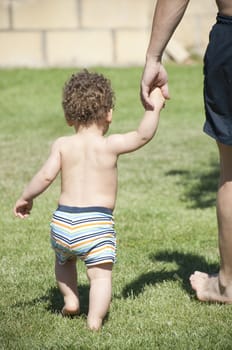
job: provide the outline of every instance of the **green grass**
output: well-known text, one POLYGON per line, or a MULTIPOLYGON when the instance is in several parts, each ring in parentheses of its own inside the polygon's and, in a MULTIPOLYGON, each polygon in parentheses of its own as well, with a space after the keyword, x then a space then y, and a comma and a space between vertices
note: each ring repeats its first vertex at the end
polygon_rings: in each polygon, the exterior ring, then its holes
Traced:
MULTIPOLYGON (((81 318, 63 319, 59 313, 63 302, 56 286, 53 269, 54 258, 49 241, 49 222, 52 212, 56 207, 59 190, 59 179, 52 187, 36 200, 31 217, 22 222, 12 216, 12 208, 23 187, 46 158, 51 143, 57 136, 72 133, 71 129, 65 124, 60 103, 62 85, 73 69, 29 70, 0 70, 0 156, 1 216, 0 273, 1 277, 0 292, 0 349, 18 350, 41 349, 102 349, 201 350, 222 350, 232 349, 232 335, 231 331, 232 311, 231 306, 198 303, 190 287, 188 277, 196 269, 213 272, 218 269, 217 229, 215 211, 215 199, 218 177, 218 156, 214 141, 202 133, 204 117, 202 98, 202 65, 196 64, 189 66, 168 65, 171 99, 163 110, 158 131, 154 139, 147 145, 135 153, 122 156, 119 161, 119 189, 115 216, 118 241, 118 259, 113 272, 113 297, 110 312, 100 333, 92 333, 86 327, 86 315, 88 308, 88 284, 83 263, 78 263, 80 292, 82 305, 81 318)), ((111 78, 116 94, 116 103, 111 132, 125 132, 137 126, 143 111, 139 99, 139 84, 142 68, 96 68, 111 78)))

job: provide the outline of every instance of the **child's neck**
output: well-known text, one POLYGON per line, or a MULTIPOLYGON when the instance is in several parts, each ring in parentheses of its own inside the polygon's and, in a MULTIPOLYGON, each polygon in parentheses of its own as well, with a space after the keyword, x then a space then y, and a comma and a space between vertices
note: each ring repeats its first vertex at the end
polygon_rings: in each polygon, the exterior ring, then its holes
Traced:
POLYGON ((87 126, 83 125, 78 123, 79 124, 75 124, 74 127, 77 134, 86 134, 99 135, 101 136, 105 134, 105 129, 104 125, 95 123, 90 124, 92 125, 87 126))

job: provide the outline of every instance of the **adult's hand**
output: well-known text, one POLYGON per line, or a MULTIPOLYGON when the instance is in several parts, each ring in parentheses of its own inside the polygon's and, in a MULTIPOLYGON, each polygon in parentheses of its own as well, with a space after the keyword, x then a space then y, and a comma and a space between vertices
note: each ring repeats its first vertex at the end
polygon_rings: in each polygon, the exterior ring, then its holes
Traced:
POLYGON ((150 95, 151 90, 155 88, 155 87, 159 87, 160 88, 164 98, 169 99, 170 98, 168 88, 168 77, 167 73, 165 69, 161 63, 157 61, 147 60, 147 61, 144 68, 143 74, 141 79, 140 92, 141 101, 145 109, 154 109, 154 105, 151 100, 149 95, 150 95))

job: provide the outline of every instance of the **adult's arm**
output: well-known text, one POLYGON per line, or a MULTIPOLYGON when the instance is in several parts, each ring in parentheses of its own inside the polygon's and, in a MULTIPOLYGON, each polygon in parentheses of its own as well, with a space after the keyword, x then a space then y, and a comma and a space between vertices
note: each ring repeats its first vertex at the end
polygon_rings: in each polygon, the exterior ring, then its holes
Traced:
POLYGON ((151 89, 158 86, 167 100, 169 98, 168 87, 168 79, 167 74, 162 64, 162 55, 167 44, 183 16, 190 0, 157 0, 154 14, 150 39, 146 55, 146 61, 141 81, 141 99, 144 106, 152 109, 154 106, 149 96, 151 89))

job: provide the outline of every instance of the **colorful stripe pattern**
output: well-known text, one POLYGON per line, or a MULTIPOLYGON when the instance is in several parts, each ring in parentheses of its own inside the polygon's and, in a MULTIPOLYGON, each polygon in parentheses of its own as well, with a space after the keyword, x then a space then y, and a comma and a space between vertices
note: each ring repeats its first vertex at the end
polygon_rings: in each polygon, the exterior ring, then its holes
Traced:
POLYGON ((111 210, 103 207, 90 207, 84 208, 63 206, 62 204, 54 213, 51 224, 51 243, 53 248, 60 263, 63 264, 68 260, 77 257, 85 261, 86 266, 96 265, 104 263, 114 263, 116 259, 116 234, 114 230, 114 219, 111 210))

